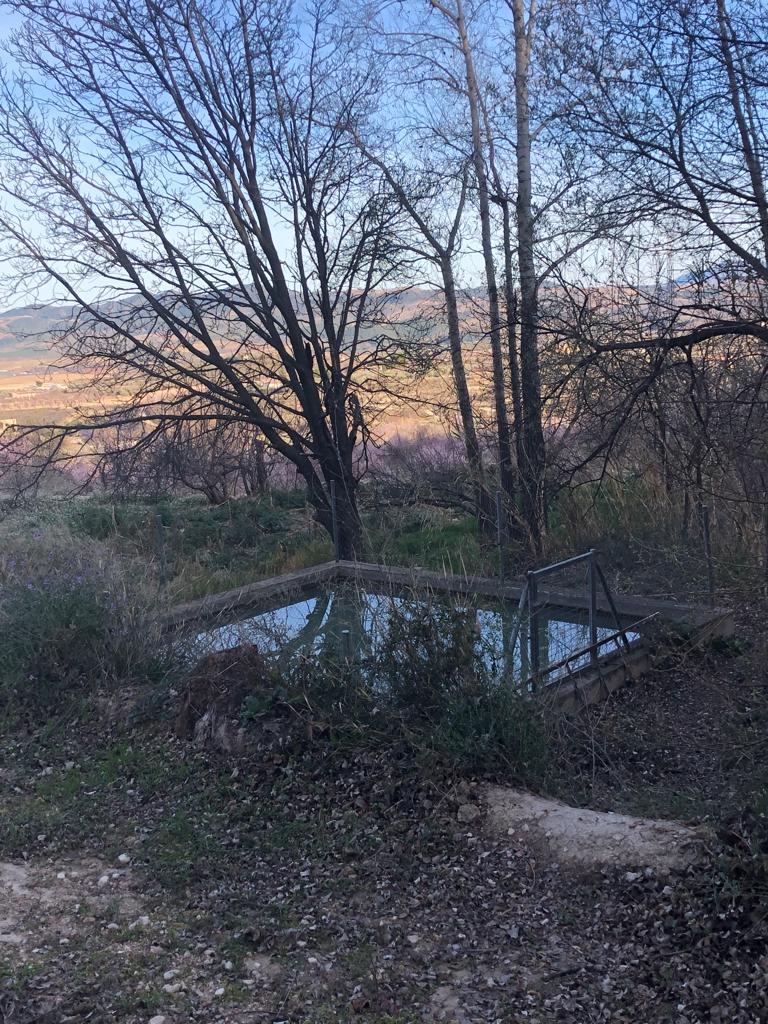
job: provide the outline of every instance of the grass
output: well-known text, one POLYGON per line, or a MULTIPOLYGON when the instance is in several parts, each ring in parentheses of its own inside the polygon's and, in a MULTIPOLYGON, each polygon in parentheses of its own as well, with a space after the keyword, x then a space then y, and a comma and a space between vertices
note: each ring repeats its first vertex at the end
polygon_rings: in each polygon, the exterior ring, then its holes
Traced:
MULTIPOLYGON (((149 567, 156 580, 165 572, 165 599, 171 603, 203 596, 259 579, 328 561, 334 556, 329 536, 315 523, 302 491, 274 492, 262 500, 238 499, 213 507, 198 497, 110 502, 94 496, 75 502, 58 499, 35 499, 20 510, 6 503, 5 513, 13 518, 19 533, 62 526, 78 537, 101 543, 121 557, 136 560, 149 567)), ((498 561, 495 549, 481 543, 474 518, 426 509, 384 511, 363 509, 363 558, 388 564, 415 565, 457 573, 496 572, 498 561)))
POLYGON ((51 525, 28 531, 12 519, 3 523, 0 539, 0 695, 5 705, 37 711, 44 719, 50 715, 62 694, 108 682, 116 688, 150 679, 161 680, 172 667, 173 655, 170 645, 163 642, 157 621, 157 597, 140 563, 122 559, 101 542, 80 538, 63 525, 51 525))
POLYGON ((30 762, 38 764, 41 754, 50 767, 50 774, 37 776, 21 798, 5 811, 0 841, 6 856, 18 856, 37 845, 37 836, 55 837, 55 844, 62 849, 98 845, 108 857, 120 853, 129 832, 129 822, 138 805, 161 799, 166 793, 182 790, 192 782, 192 765, 170 754, 165 740, 144 735, 140 746, 123 739, 101 742, 97 749, 79 755, 76 763, 55 761, 56 752, 64 745, 63 759, 75 755, 75 751, 65 745, 67 736, 71 735, 64 721, 60 720, 30 748, 24 751, 25 762, 15 764, 16 770, 27 774, 30 762), (114 827, 105 833, 105 821, 111 822, 114 827))

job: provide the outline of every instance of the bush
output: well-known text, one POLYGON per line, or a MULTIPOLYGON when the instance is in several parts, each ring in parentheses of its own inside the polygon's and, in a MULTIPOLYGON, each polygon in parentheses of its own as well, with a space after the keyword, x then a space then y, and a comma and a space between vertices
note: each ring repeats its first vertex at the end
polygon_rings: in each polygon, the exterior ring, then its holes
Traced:
POLYGON ((452 607, 445 603, 409 599, 391 606, 382 640, 375 653, 370 671, 377 681, 377 688, 387 693, 394 706, 415 718, 433 721, 440 716, 446 703, 472 696, 479 686, 484 685, 487 672, 483 662, 473 609, 452 607))
POLYGON ((440 758, 472 773, 499 774, 530 783, 541 781, 549 768, 549 728, 542 705, 520 695, 496 675, 495 667, 484 654, 473 608, 459 609, 439 601, 409 600, 390 604, 380 640, 371 644, 367 655, 346 661, 330 643, 316 656, 298 656, 284 668, 283 679, 287 699, 299 710, 305 709, 314 726, 323 725, 340 744, 373 746, 403 744, 421 755, 440 758))
POLYGON ((151 593, 145 592, 135 566, 122 563, 97 542, 81 540, 62 528, 48 527, 28 530, 18 521, 12 535, 7 525, 0 537, 0 689, 24 704, 50 703, 64 692, 82 686, 159 677, 167 667, 170 655, 162 643, 152 613, 151 593))

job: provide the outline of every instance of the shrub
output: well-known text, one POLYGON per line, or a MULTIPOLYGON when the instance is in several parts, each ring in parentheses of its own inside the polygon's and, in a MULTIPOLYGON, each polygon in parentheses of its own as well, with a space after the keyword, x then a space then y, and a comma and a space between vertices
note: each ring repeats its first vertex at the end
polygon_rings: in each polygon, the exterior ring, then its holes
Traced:
POLYGON ((519 695, 496 675, 495 667, 484 654, 473 608, 456 608, 439 601, 409 600, 390 603, 380 639, 361 657, 347 660, 329 643, 317 655, 296 657, 283 668, 284 688, 289 700, 300 712, 303 708, 314 724, 323 724, 339 744, 356 745, 404 744, 419 754, 446 760, 469 772, 505 774, 530 783, 543 779, 549 763, 548 725, 542 705, 519 695))
POLYGON ((66 691, 86 685, 157 677, 166 669, 169 657, 153 620, 151 594, 145 592, 135 567, 120 561, 98 542, 81 540, 62 528, 48 527, 24 531, 18 522, 12 535, 7 525, 0 537, 0 684, 7 698, 11 695, 24 704, 48 703, 66 691))
POLYGON ((485 672, 473 610, 452 607, 444 603, 410 599, 391 605, 384 634, 372 660, 371 673, 377 680, 379 689, 386 691, 394 705, 417 718, 433 720, 440 715, 447 701, 460 700, 472 694, 484 680, 485 672))

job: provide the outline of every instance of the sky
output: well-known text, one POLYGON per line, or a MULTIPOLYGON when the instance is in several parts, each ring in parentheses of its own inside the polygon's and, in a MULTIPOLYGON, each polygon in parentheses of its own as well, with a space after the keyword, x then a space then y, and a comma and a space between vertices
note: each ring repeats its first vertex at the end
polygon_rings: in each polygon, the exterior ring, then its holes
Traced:
MULTIPOLYGON (((481 262, 473 232, 470 216, 465 233, 467 245, 461 267, 464 283, 470 286, 478 284, 480 279, 481 262)), ((49 302, 57 297, 53 290, 44 289, 34 294, 23 294, 15 289, 11 295, 9 289, 2 286, 2 269, 0 266, 0 309, 19 306, 32 302, 49 302)), ((4 9, 0 0, 0 59, 7 64, 8 59, 3 42, 10 32, 22 25, 22 18, 17 14, 4 9)), ((276 228, 276 234, 282 234, 282 228, 276 228)), ((286 245, 291 241, 286 231, 286 245)))

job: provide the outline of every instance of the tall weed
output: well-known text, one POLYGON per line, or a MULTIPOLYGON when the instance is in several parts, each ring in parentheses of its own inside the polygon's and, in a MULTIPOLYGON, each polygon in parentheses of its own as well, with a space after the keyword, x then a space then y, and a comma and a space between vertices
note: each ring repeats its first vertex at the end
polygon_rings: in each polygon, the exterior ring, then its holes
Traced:
POLYGON ((135 564, 123 562, 100 543, 79 538, 63 527, 45 526, 25 530, 23 521, 7 522, 0 534, 0 687, 7 701, 10 697, 24 704, 46 704, 74 688, 158 677, 165 671, 171 657, 160 635, 153 612, 153 597, 135 564))

